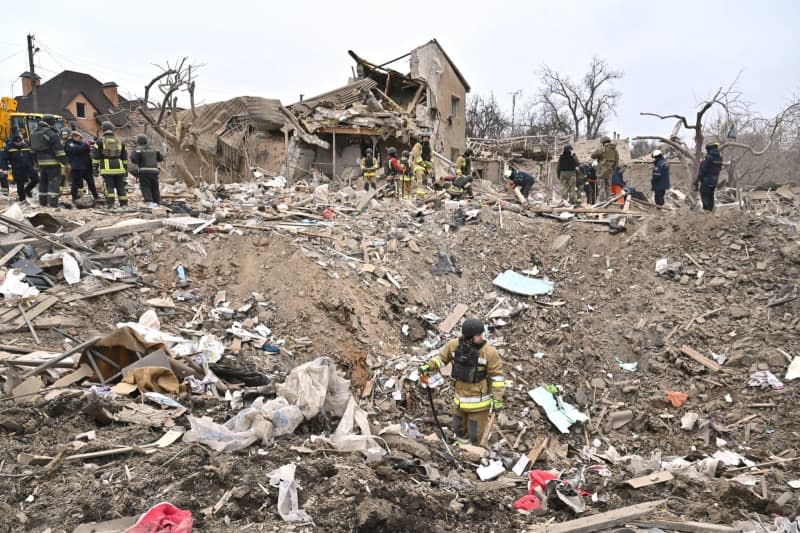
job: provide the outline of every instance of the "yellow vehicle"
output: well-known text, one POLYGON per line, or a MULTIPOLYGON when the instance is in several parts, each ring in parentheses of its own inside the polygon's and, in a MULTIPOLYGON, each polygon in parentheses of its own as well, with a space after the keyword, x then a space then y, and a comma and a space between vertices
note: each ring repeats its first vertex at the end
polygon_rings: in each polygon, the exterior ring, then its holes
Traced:
MULTIPOLYGON (((17 112, 17 102, 14 98, 8 97, 2 97, 0 100, 0 142, 4 143, 15 133, 20 133, 27 143, 29 142, 31 133, 38 127, 38 123, 44 114, 40 113, 35 113, 17 112)), ((55 120, 53 126, 57 131, 61 131, 65 124, 63 117, 54 114, 55 120)))

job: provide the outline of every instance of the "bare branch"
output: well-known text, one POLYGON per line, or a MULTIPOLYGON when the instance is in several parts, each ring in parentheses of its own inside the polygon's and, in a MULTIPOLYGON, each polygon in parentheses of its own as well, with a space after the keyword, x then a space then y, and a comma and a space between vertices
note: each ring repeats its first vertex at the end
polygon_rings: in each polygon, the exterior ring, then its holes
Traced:
POLYGON ((691 151, 690 151, 685 147, 680 144, 676 141, 659 136, 638 136, 631 139, 635 141, 642 140, 655 140, 667 145, 674 149, 683 157, 691 160, 694 157, 691 151))

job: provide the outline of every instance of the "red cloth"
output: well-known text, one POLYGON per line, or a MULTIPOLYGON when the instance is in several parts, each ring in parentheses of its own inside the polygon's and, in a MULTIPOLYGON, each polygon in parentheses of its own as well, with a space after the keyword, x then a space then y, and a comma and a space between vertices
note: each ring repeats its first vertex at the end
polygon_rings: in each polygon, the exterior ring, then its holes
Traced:
POLYGON ((160 532, 177 533, 191 533, 193 522, 191 511, 180 509, 165 501, 154 506, 141 516, 134 526, 124 531, 124 533, 156 533, 160 532))
POLYGON ((533 470, 529 472, 529 482, 528 486, 530 495, 534 494, 534 489, 537 487, 541 488, 543 492, 546 491, 547 485, 549 481, 559 479, 554 475, 548 471, 538 470, 533 470))
POLYGON ((523 496, 514 502, 514 508, 524 512, 531 512, 540 508, 541 508, 541 501, 534 495, 529 494, 523 496))

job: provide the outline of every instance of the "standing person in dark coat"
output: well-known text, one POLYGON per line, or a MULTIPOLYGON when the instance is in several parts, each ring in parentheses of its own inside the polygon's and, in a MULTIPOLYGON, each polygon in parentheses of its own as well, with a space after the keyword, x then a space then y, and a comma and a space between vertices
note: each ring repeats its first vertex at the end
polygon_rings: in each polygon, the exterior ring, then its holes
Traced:
POLYGON ((38 178, 35 167, 32 150, 24 140, 21 134, 18 133, 13 135, 7 142, 4 149, 0 155, 0 169, 5 170, 11 170, 17 188, 18 198, 20 202, 32 197, 32 192, 38 183, 38 178))
POLYGON ((71 186, 71 193, 72 201, 76 202, 83 191, 84 180, 88 188, 95 200, 99 199, 93 176, 93 167, 90 146, 83 139, 81 133, 77 131, 73 131, 66 143, 64 148, 70 168, 71 186))
POLYGON ((655 194, 655 203, 660 206, 664 205, 665 194, 666 190, 670 188, 670 171, 668 162, 660 150, 654 150, 652 154, 654 166, 652 172, 651 182, 652 188, 655 194))
POLYGON ((152 207, 160 203, 159 176, 159 172, 158 163, 163 162, 163 157, 160 151, 150 145, 147 137, 142 134, 136 135, 136 148, 131 155, 131 161, 138 166, 138 177, 142 194, 144 201, 152 207))
POLYGON ((714 210, 715 193, 723 163, 718 143, 710 143, 706 145, 706 156, 700 164, 698 171, 698 175, 696 184, 702 200, 703 209, 710 212, 714 210))

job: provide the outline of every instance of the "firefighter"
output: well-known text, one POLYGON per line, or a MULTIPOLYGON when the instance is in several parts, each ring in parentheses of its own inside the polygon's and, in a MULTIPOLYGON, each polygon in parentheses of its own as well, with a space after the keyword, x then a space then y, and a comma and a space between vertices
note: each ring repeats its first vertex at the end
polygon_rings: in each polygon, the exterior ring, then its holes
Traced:
POLYGON ((458 177, 464 175, 468 176, 472 174, 471 163, 471 158, 473 155, 473 151, 471 148, 467 148, 462 155, 458 157, 455 163, 456 176, 458 177))
POLYGON ((574 204, 580 203, 579 194, 577 184, 577 169, 580 163, 571 145, 567 144, 564 147, 558 161, 557 170, 557 176, 561 183, 564 200, 574 204))
POLYGON ((510 168, 505 171, 505 176, 509 181, 509 185, 512 189, 519 187, 524 198, 528 198, 535 180, 533 176, 525 172, 510 168))
POLYGON ((14 181, 17 187, 18 199, 21 202, 32 197, 32 191, 39 182, 35 168, 32 150, 24 140, 21 134, 15 133, 7 142, 1 154, 0 161, 0 169, 4 170, 9 170, 13 173, 14 181))
POLYGON ((405 171, 397 156, 397 151, 393 146, 387 149, 387 156, 386 171, 388 178, 388 182, 395 191, 397 195, 397 181, 404 172, 405 171))
POLYGON ((84 142, 81 133, 77 131, 73 131, 65 145, 64 149, 69 162, 71 183, 71 195, 73 202, 77 202, 79 195, 83 195, 83 186, 85 182, 90 192, 95 200, 100 200, 94 180, 92 166, 91 148, 88 144, 84 142))
POLYGON ((420 367, 419 371, 421 375, 440 372, 443 367, 452 362, 451 376, 455 379, 453 417, 453 429, 457 439, 463 443, 469 442, 474 445, 478 445, 485 430, 490 412, 498 412, 504 408, 503 399, 505 384, 501 359, 496 349, 487 343, 484 334, 484 325, 479 318, 470 317, 463 322, 461 338, 451 340, 447 343, 440 354, 432 358, 420 367))
POLYGON ((596 171, 601 188, 602 201, 608 197, 610 188, 610 181, 614 171, 619 165, 619 155, 615 144, 611 142, 610 137, 604 136, 600 138, 601 146, 591 154, 592 159, 598 160, 598 165, 596 171))
POLYGON ((583 180, 583 188, 588 204, 594 204, 597 200, 597 186, 596 163, 582 163, 579 168, 579 171, 583 180))
POLYGON ((379 166, 379 162, 377 158, 373 157, 373 151, 371 148, 367 148, 365 152, 365 157, 361 159, 360 166, 364 182, 364 190, 368 191, 371 185, 373 189, 376 189, 376 177, 379 166))
POLYGON ((466 175, 462 175, 455 178, 447 189, 447 194, 454 200, 459 200, 465 197, 469 197, 470 198, 474 196, 472 190, 472 183, 474 179, 473 175, 468 174, 466 175))
POLYGON ((670 171, 668 162, 660 150, 653 150, 652 155, 654 166, 652 172, 651 185, 654 192, 656 205, 663 206, 665 202, 665 191, 670 188, 670 171))
POLYGON ((158 163, 163 161, 162 153, 149 145, 148 138, 142 134, 136 135, 136 147, 131 156, 131 161, 138 166, 137 171, 141 191, 144 200, 151 208, 160 203, 159 176, 159 172, 158 163))
POLYGON ((61 165, 65 163, 65 154, 59 132, 52 127, 55 119, 54 115, 44 115, 39 121, 38 127, 31 135, 31 148, 40 172, 39 191, 39 202, 42 207, 58 207, 62 177, 61 172, 61 165))
POLYGON ((722 157, 719 148, 719 143, 710 143, 706 145, 706 156, 699 166, 698 175, 696 182, 697 189, 700 193, 703 209, 706 211, 713 211, 714 207, 715 193, 723 163, 722 157))
MULTIPOLYGON (((433 166, 431 161, 425 159, 425 148, 424 139, 429 137, 423 137, 423 143, 417 142, 411 150, 411 159, 413 163, 413 173, 417 186, 421 185, 426 188, 431 177, 433 166)), ((429 139, 428 142, 428 150, 427 152, 429 158, 430 156, 430 150, 429 139)))
POLYGON ((410 160, 410 151, 404 150, 399 161, 403 168, 403 172, 400 176, 401 192, 402 199, 409 200, 412 198, 412 178, 411 173, 412 173, 410 160))
POLYGON ((114 136, 114 125, 109 121, 104 121, 101 125, 102 135, 95 143, 92 155, 94 167, 104 181, 107 207, 111 209, 114 205, 114 196, 115 192, 121 208, 127 206, 126 180, 127 174, 126 166, 127 162, 127 152, 123 142, 114 136))

